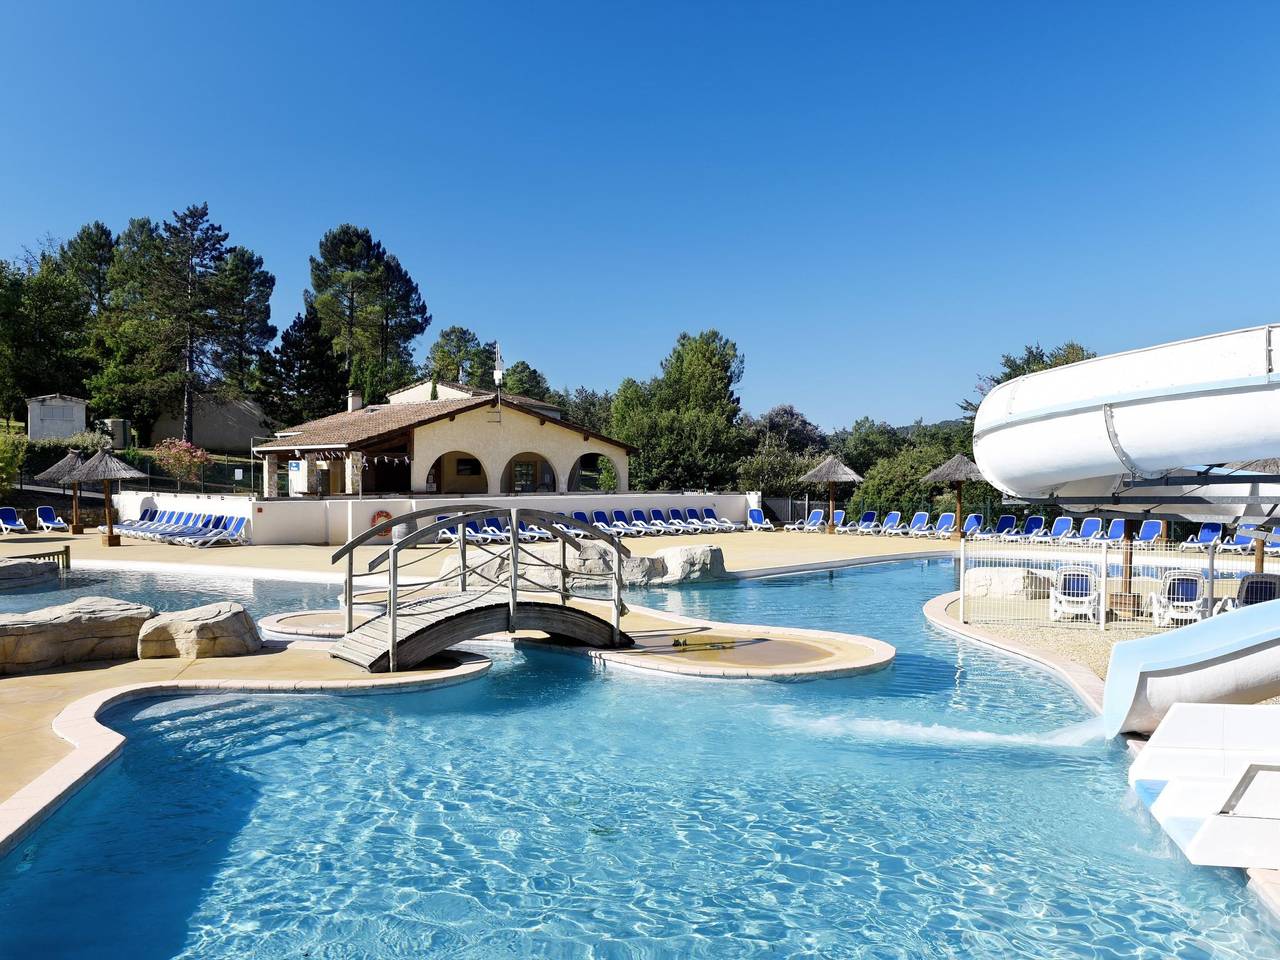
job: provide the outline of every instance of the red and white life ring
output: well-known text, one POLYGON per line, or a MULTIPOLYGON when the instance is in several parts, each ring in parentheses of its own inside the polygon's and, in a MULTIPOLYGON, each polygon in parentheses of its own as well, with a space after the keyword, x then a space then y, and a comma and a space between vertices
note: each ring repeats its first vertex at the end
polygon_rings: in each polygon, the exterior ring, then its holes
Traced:
MULTIPOLYGON (((371 519, 370 528, 376 528, 385 524, 393 518, 391 513, 385 510, 381 510, 374 513, 371 519)), ((392 529, 388 526, 385 527, 379 531, 379 535, 385 536, 390 535, 392 529)))

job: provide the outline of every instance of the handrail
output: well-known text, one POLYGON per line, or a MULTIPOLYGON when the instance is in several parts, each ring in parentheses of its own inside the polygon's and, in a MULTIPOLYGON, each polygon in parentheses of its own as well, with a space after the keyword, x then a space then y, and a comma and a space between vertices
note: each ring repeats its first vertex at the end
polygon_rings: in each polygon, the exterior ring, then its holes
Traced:
POLYGON ((351 539, 331 556, 331 563, 335 563, 357 547, 378 536, 387 536, 382 531, 400 524, 426 516, 434 516, 454 510, 459 511, 496 510, 505 515, 506 509, 484 504, 479 505, 459 502, 441 504, 393 517, 385 522, 377 525, 351 539))
MULTIPOLYGON (((1233 815, 1235 810, 1259 774, 1263 772, 1280 772, 1280 763, 1254 762, 1248 766, 1220 811, 1220 815, 1233 815)), ((1280 819, 1280 813, 1277 817, 1264 819, 1280 819)))

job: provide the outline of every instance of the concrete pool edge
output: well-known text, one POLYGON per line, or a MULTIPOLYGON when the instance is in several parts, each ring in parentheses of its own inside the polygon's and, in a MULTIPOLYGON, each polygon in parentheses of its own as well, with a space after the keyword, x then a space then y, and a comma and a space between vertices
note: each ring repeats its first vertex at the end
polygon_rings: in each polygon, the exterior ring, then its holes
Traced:
POLYGON ((113 707, 135 700, 220 693, 260 694, 265 693, 316 694, 344 696, 417 692, 426 689, 441 689, 465 683, 485 675, 493 664, 490 659, 474 652, 456 651, 461 661, 449 670, 428 675, 375 676, 337 680, 307 679, 205 679, 148 681, 107 688, 86 695, 65 706, 52 721, 53 732, 74 746, 71 751, 0 804, 0 859, 7 855, 65 803, 119 756, 127 738, 99 721, 100 714, 113 707))
POLYGON ((1101 715, 1104 681, 1082 664, 1007 638, 998 636, 969 624, 962 623, 949 614, 948 607, 959 599, 959 591, 952 591, 933 598, 923 605, 925 619, 933 626, 951 635, 983 644, 1017 656, 1045 669, 1063 681, 1084 705, 1097 715, 1101 715))

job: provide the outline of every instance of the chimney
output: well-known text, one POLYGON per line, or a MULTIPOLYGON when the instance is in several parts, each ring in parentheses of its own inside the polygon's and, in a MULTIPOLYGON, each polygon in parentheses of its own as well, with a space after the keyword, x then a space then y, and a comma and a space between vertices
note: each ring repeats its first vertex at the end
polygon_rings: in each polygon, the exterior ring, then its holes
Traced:
POLYGON ((348 391, 347 404, 347 408, 348 412, 354 412, 363 408, 363 400, 361 392, 355 388, 348 391))

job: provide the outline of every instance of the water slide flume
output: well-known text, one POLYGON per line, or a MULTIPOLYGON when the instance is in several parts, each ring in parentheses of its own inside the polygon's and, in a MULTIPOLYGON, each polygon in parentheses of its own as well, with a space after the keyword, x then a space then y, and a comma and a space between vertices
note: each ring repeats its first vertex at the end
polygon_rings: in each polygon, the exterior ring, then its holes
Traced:
POLYGON ((1275 457, 1280 446, 1280 326, 1269 325, 1227 332, 1098 358, 1017 378, 991 389, 975 416, 974 459, 986 478, 1009 497, 1031 500, 1053 499, 1076 513, 1095 509, 1180 516, 1189 519, 1269 519, 1280 501, 1280 484, 1250 478, 1248 470, 1217 470, 1206 479, 1206 466, 1275 457), (1222 482, 1224 473, 1241 479, 1222 482))
POLYGON ((1170 631, 1118 643, 1112 649, 1104 695, 1103 718, 1107 737, 1125 733, 1152 734, 1175 703, 1254 704, 1280 695, 1280 600, 1248 606, 1170 631))

